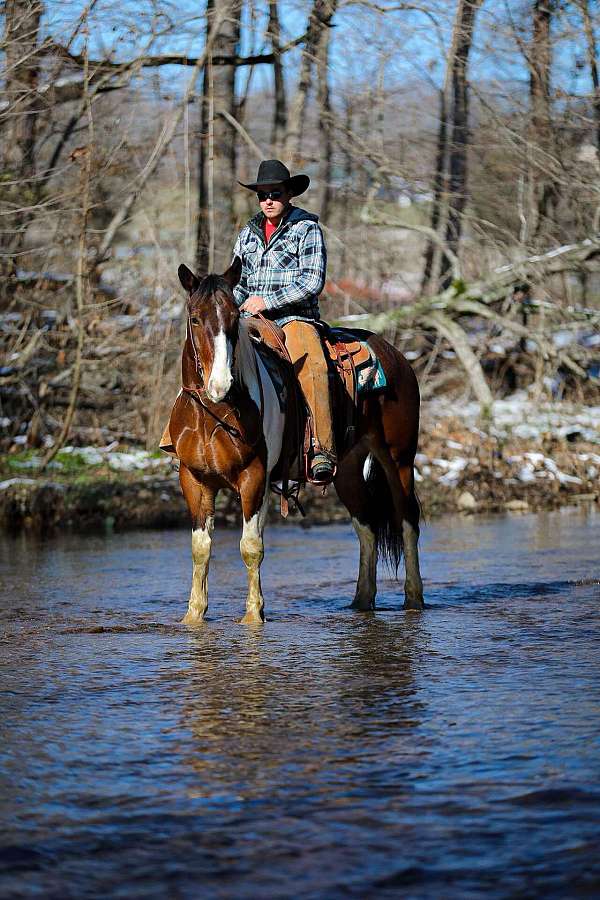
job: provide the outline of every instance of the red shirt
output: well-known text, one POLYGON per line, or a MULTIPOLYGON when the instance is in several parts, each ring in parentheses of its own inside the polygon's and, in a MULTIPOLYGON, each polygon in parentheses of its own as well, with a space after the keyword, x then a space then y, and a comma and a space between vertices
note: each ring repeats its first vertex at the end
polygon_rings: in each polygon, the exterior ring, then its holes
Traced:
POLYGON ((276 230, 278 226, 276 225, 266 218, 265 217, 264 228, 265 238, 266 244, 268 244, 273 234, 276 230))

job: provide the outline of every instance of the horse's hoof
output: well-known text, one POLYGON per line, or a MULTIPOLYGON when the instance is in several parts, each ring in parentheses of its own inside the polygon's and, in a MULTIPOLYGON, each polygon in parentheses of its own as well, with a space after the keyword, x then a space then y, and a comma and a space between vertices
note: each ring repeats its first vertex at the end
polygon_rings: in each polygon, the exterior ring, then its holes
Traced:
POLYGON ((354 601, 350 604, 350 608, 357 611, 368 612, 375 610, 375 598, 359 598, 355 597, 354 601))
POLYGON ((204 614, 195 613, 188 611, 181 621, 181 624, 188 625, 192 626, 202 624, 204 621, 204 614))
POLYGON ((239 621, 239 624, 250 625, 263 625, 265 620, 264 618, 264 614, 254 613, 247 612, 239 621))
POLYGON ((403 607, 405 611, 412 611, 419 612, 424 610, 425 606, 424 601, 422 597, 413 598, 405 597, 404 607, 403 607))

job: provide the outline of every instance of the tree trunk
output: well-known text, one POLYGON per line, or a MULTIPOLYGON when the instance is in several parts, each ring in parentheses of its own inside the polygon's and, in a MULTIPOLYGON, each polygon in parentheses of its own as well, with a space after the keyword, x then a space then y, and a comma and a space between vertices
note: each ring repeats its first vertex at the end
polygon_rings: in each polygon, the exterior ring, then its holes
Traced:
POLYGON ((323 28, 330 26, 334 8, 334 0, 314 0, 307 27, 304 47, 301 62, 297 89, 290 110, 284 152, 285 160, 292 169, 299 164, 301 159, 301 153, 302 131, 312 79, 312 71, 318 46, 323 28))
POLYGON ((233 223, 234 219, 233 200, 236 172, 235 131, 222 113, 235 117, 235 63, 224 65, 213 65, 211 59, 215 56, 235 59, 239 42, 241 7, 241 0, 207 0, 207 35, 215 18, 224 17, 219 26, 204 68, 199 165, 199 195, 196 261, 197 271, 202 274, 225 269, 231 257, 233 223))
POLYGON ((269 0, 269 23, 268 32, 271 42, 274 59, 273 67, 274 73, 274 113, 271 136, 271 144, 273 148, 273 155, 277 157, 284 143, 287 121, 287 105, 282 57, 280 50, 280 25, 278 11, 278 0, 269 0))
POLYGON ((423 293, 436 293, 440 287, 440 277, 448 272, 447 257, 441 253, 442 241, 450 241, 450 250, 456 256, 462 229, 462 215, 466 201, 467 156, 469 135, 468 130, 468 91, 467 70, 476 12, 483 0, 458 0, 446 70, 444 85, 440 95, 440 112, 434 181, 434 194, 431 217, 431 227, 439 236, 440 240, 429 242, 426 249, 421 289, 423 293))
MULTIPOLYGON (((333 148, 333 128, 329 84, 329 69, 330 25, 321 28, 317 51, 317 95, 319 118, 320 156, 318 179, 318 211, 323 221, 328 222, 331 193, 332 162, 333 148)), ((330 0, 329 22, 336 11, 337 0, 330 0)))
MULTIPOLYGON (((467 176, 469 137, 469 98, 467 73, 469 56, 472 43, 476 12, 483 0, 466 0, 458 6, 460 15, 456 49, 452 70, 452 90, 451 127, 448 171, 449 179, 448 213, 445 240, 450 251, 458 256, 462 231, 463 215, 467 200, 467 176)), ((448 274, 450 266, 448 256, 444 255, 440 272, 444 276, 443 287, 447 286, 451 279, 448 274)))
POLYGON ((596 147, 600 152, 600 85, 598 71, 596 43, 589 8, 588 0, 579 0, 580 9, 582 13, 586 38, 588 60, 594 93, 592 102, 596 127, 596 147))
POLYGON ((493 407, 493 397, 480 363, 470 345, 467 334, 459 324, 443 312, 437 311, 425 317, 423 321, 428 325, 432 325, 452 346, 460 362, 463 366, 475 395, 480 404, 482 417, 489 418, 493 407))
POLYGON ((340 232, 343 237, 343 241, 339 263, 339 271, 342 277, 347 276, 347 245, 349 234, 350 217, 349 215, 351 200, 353 194, 354 160, 350 139, 353 127, 353 100, 349 97, 345 97, 345 117, 344 136, 342 144, 343 167, 344 179, 341 200, 341 211, 340 232))
POLYGON ((529 56, 530 82, 530 144, 533 150, 534 157, 530 165, 529 179, 530 183, 530 232, 538 245, 545 242, 551 231, 554 212, 558 197, 558 185, 552 175, 554 164, 554 144, 553 140, 550 89, 551 65, 552 61, 551 24, 554 5, 553 0, 534 0, 533 7, 532 40, 529 56))
MULTIPOLYGON (((434 191, 430 226, 437 233, 440 223, 441 209, 446 189, 447 124, 447 113, 446 94, 445 90, 440 90, 440 117, 439 121, 434 181, 434 191)), ((441 255, 438 251, 438 245, 431 239, 426 246, 423 275, 421 285, 421 293, 435 293, 439 276, 439 271, 441 255)))
POLYGON ((34 178, 35 170, 36 129, 38 114, 36 107, 36 91, 39 77, 38 36, 43 4, 34 0, 5 0, 5 28, 3 41, 6 67, 5 82, 5 94, 8 104, 0 117, 1 167, 0 208, 4 214, 0 236, 0 277, 12 274, 16 266, 16 255, 23 246, 25 233, 32 214, 24 208, 34 206, 36 195, 34 178))

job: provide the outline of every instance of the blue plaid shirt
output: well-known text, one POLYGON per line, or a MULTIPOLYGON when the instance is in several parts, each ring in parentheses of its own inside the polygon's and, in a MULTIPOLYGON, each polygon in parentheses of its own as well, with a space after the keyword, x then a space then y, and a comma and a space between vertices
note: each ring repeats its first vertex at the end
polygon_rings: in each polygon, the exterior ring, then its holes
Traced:
POLYGON ((240 233, 235 244, 233 255, 241 258, 242 272, 240 281, 234 290, 234 298, 239 307, 251 294, 263 297, 267 308, 263 314, 281 326, 292 320, 320 320, 318 297, 325 284, 327 255, 322 232, 318 222, 318 217, 297 207, 292 207, 291 211, 280 224, 266 246, 264 232, 264 214, 260 212, 250 220, 240 233))

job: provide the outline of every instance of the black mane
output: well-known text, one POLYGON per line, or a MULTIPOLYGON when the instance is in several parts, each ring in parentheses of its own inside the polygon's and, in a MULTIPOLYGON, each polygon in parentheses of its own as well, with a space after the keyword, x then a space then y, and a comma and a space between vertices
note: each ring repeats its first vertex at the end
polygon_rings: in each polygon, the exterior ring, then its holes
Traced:
POLYGON ((201 282, 198 288, 190 298, 190 303, 201 302, 208 299, 213 296, 216 292, 221 291, 225 293, 230 298, 232 298, 232 291, 230 285, 221 275, 213 274, 208 274, 201 282))

